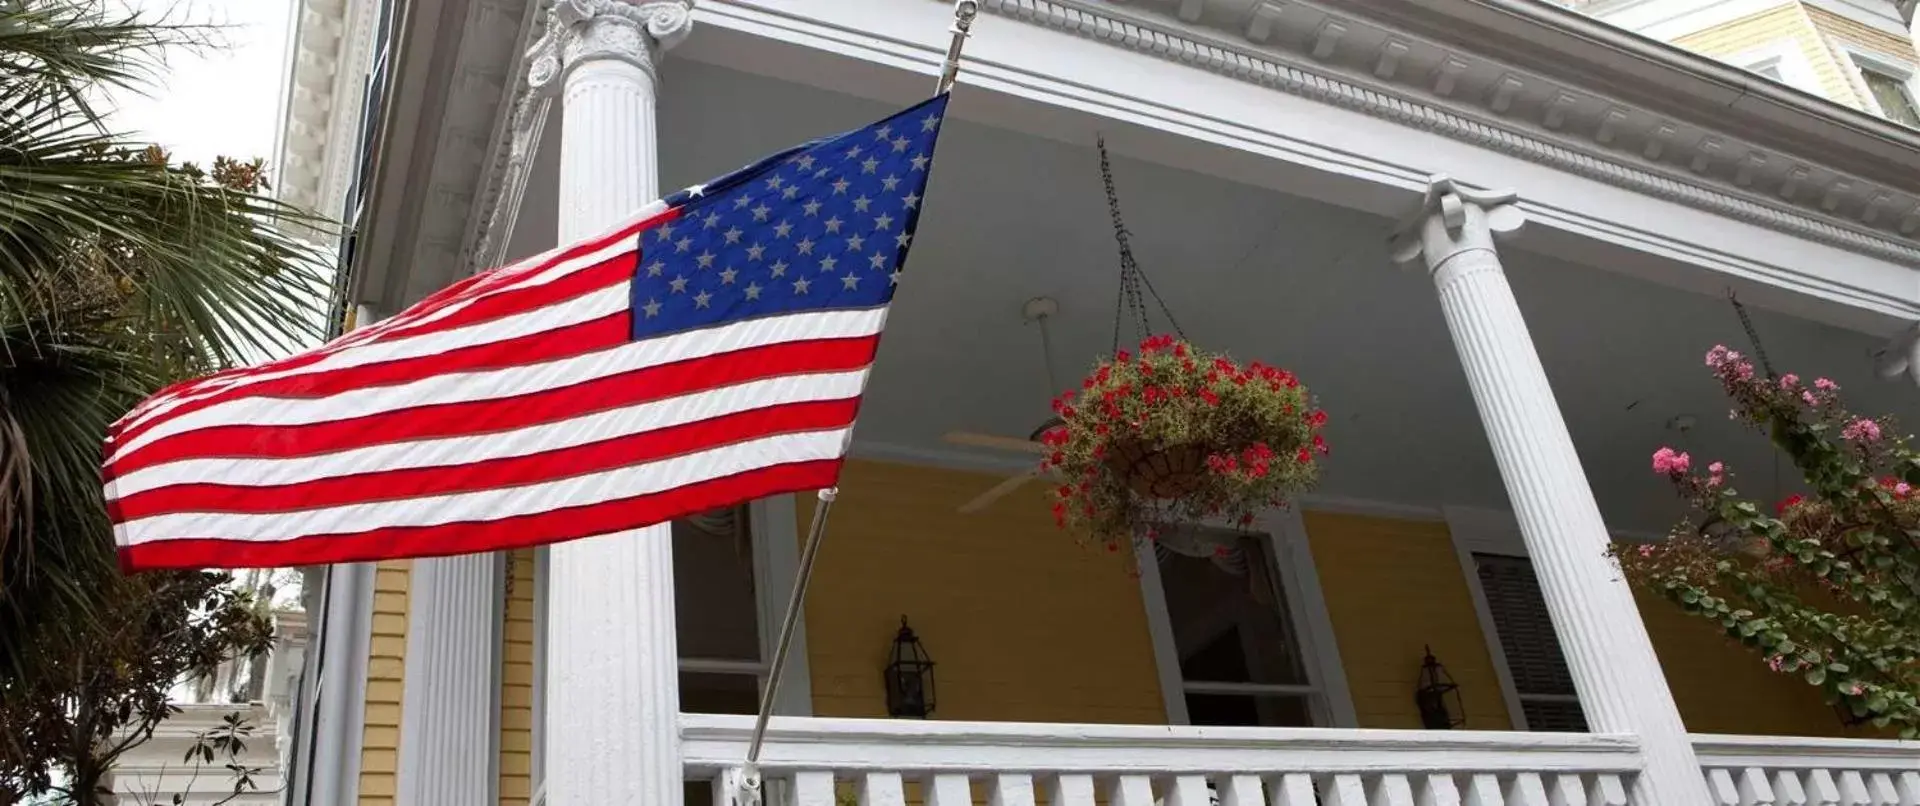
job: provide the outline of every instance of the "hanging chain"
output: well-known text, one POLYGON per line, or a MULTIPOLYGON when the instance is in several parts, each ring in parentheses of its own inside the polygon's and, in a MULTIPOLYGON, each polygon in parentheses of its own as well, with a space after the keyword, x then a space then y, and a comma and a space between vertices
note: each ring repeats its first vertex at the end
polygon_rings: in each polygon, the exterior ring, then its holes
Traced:
POLYGON ((1775 378, 1777 375, 1765 351, 1759 336, 1744 306, 1733 292, 1729 289, 1728 297, 1750 342, 1755 356, 1764 371, 1769 378, 1775 378))
POLYGON ((1145 339, 1152 331, 1146 299, 1149 295, 1174 332, 1183 340, 1187 337, 1137 262, 1131 248, 1131 234, 1122 217, 1108 152, 1103 135, 1097 135, 1101 173, 1119 252, 1120 278, 1116 301, 1112 349, 1118 352, 1123 321, 1132 319, 1138 338, 1145 339))

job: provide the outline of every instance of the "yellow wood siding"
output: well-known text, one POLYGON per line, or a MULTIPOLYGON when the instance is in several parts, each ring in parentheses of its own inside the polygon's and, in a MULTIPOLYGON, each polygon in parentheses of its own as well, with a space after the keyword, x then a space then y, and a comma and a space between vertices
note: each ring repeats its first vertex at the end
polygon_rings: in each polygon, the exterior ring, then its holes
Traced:
MULTIPOLYGON (((957 515, 954 508, 1000 480, 992 476, 856 461, 846 468, 807 602, 807 633, 815 713, 822 716, 886 717, 881 672, 901 615, 906 614, 936 664, 937 719, 1164 724, 1166 717, 1138 581, 1117 557, 1079 544, 1053 527, 1043 484, 1032 485, 974 516, 957 515)), ((816 501, 812 495, 801 495, 798 522, 805 528, 816 501)))
POLYGON ((1822 95, 1828 99, 1855 108, 1862 108, 1851 82, 1844 75, 1839 62, 1801 3, 1789 3, 1678 38, 1672 44, 1704 55, 1725 59, 1790 37, 1811 66, 1822 95))
POLYGON ((1772 673, 1753 652, 1727 637, 1716 625, 1688 614, 1668 602, 1644 593, 1637 596, 1641 613, 1682 716, 1690 732, 1774 735, 1826 736, 1862 735, 1847 732, 1831 708, 1823 703, 1819 693, 1796 676, 1772 673))
POLYGON ((1360 728, 1421 728, 1413 694, 1426 645, 1458 682, 1469 729, 1505 730, 1512 726, 1468 586, 1444 523, 1306 511, 1303 517, 1360 728))
POLYGON ((498 792, 500 806, 525 806, 531 799, 533 672, 534 565, 535 559, 533 550, 521 550, 510 553, 509 594, 505 605, 500 702, 500 751, 498 792))
POLYGON ((376 566, 369 658, 368 662, 359 793, 359 803, 363 806, 390 806, 394 799, 402 699, 411 561, 388 561, 376 566))

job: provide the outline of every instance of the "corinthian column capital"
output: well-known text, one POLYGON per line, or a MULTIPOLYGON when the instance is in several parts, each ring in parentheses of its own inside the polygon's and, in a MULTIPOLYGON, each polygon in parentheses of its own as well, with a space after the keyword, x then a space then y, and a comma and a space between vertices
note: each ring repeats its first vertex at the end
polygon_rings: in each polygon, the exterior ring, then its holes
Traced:
POLYGON ((528 85, 536 96, 556 91, 566 72, 583 63, 603 59, 625 61, 654 76, 657 57, 682 41, 691 32, 693 0, 560 0, 549 10, 544 33, 528 52, 528 85))
POLYGON ((1436 271, 1454 257, 1469 251, 1495 252, 1495 242, 1519 230, 1526 218, 1516 205, 1517 195, 1514 191, 1486 191, 1461 186, 1449 177, 1437 175, 1432 177, 1419 207, 1400 224, 1393 237, 1393 258, 1404 265, 1421 258, 1429 272, 1436 271))

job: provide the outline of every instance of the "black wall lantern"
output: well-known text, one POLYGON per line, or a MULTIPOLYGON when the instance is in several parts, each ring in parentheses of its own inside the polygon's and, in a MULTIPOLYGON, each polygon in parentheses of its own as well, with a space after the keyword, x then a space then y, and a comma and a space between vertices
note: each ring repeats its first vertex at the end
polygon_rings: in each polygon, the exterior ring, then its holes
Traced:
POLYGON ((1465 717, 1458 686, 1427 646, 1420 672, 1418 686, 1415 693, 1417 705, 1424 728, 1432 730, 1449 730, 1465 725, 1465 717))
POLYGON ((933 712, 935 707, 933 662, 908 624, 906 617, 902 616, 900 628, 892 644, 890 660, 883 673, 889 715, 895 717, 924 718, 933 712))

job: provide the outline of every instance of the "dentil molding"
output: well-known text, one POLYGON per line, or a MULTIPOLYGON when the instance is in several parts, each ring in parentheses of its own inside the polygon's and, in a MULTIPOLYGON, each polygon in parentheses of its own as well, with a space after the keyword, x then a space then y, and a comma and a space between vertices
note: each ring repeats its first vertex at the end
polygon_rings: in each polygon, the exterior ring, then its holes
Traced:
POLYGON ((1153 0, 1125 7, 1093 0, 980 0, 989 13, 1058 30, 1385 119, 1648 195, 1904 264, 1920 266, 1920 195, 1828 168, 1798 155, 1770 152, 1733 135, 1686 122, 1467 51, 1454 44, 1430 40, 1301 0, 1255 0, 1218 11, 1206 0, 1153 0))

